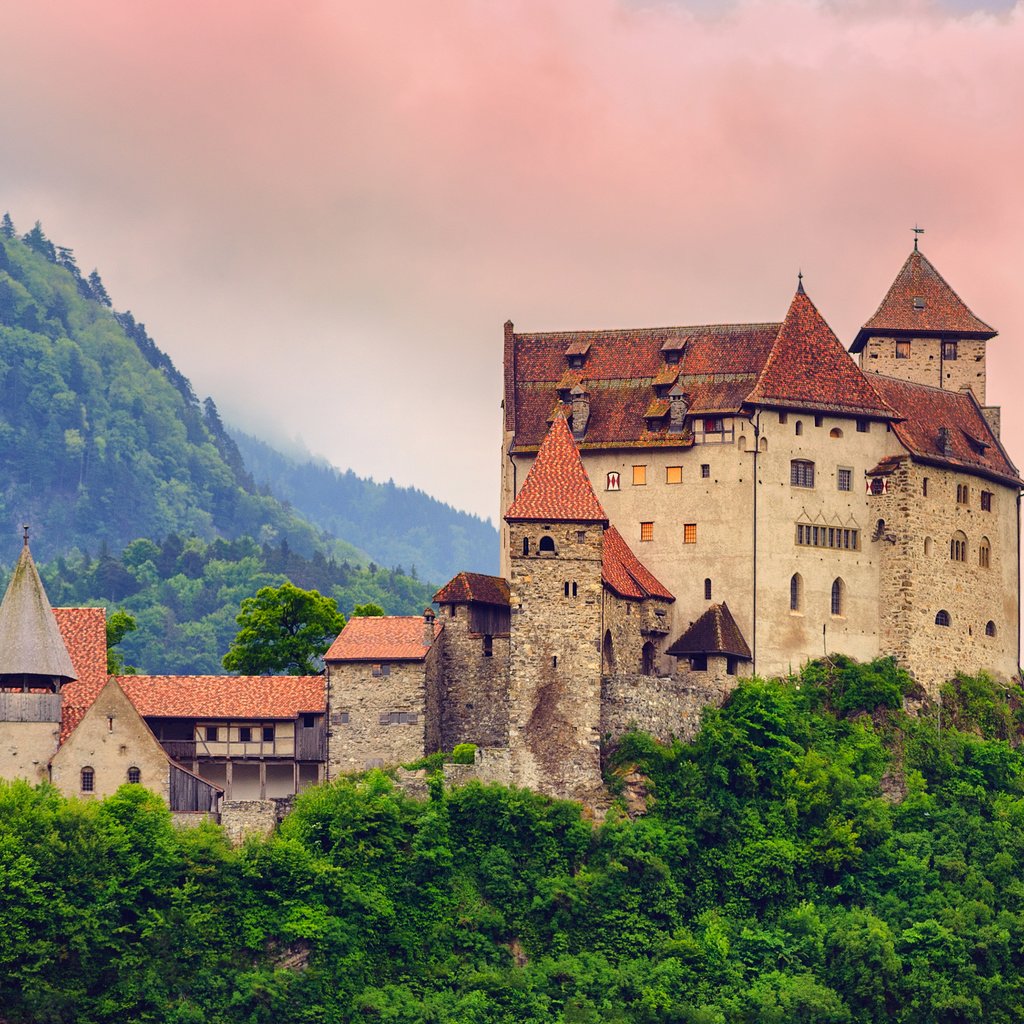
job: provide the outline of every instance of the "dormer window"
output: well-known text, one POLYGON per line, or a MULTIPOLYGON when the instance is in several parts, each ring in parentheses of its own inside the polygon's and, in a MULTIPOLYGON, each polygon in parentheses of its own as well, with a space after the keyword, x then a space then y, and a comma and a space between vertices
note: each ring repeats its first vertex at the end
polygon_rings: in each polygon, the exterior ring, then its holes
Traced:
POLYGON ((913 296, 913 310, 918 311, 924 310, 925 306, 925 300, 923 296, 913 296))
POLYGON ((680 361, 681 354, 679 350, 672 350, 665 352, 665 363, 671 365, 677 365, 680 361))
POLYGON ((569 368, 582 368, 583 364, 583 355, 573 355, 569 356, 569 368))

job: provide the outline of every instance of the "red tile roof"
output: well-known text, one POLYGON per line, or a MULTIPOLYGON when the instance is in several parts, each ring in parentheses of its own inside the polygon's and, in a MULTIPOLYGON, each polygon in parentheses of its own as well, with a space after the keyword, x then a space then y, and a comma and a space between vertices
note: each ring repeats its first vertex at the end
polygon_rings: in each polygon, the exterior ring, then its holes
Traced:
MULTIPOLYGON (((423 660, 430 649, 423 643, 424 619, 419 616, 380 616, 376 617, 356 617, 350 619, 325 656, 325 661, 380 661, 423 660)), ((434 639, 438 637, 443 627, 441 623, 434 622, 434 639)))
POLYGON ((118 676, 118 682, 142 717, 262 719, 292 719, 304 712, 324 712, 326 708, 326 682, 324 676, 118 676))
POLYGON ((543 441, 519 493, 505 515, 507 521, 562 521, 607 523, 607 516, 595 494, 579 455, 577 447, 564 417, 558 415, 543 441))
POLYGON ((904 418, 892 425, 896 435, 912 456, 930 463, 977 472, 1013 486, 1020 484, 1018 471, 993 433, 972 392, 948 391, 873 374, 875 386, 882 398, 904 418), (946 428, 950 454, 945 454, 940 443, 939 430, 946 428))
POLYGON ((603 541, 602 582, 620 597, 639 599, 655 597, 674 602, 674 597, 637 558, 614 526, 604 530, 603 541))
POLYGON ((790 408, 806 408, 844 414, 892 418, 893 412, 879 396, 865 374, 855 364, 801 286, 795 295, 756 385, 747 398, 750 403, 790 408))
POLYGON ((987 339, 995 336, 997 331, 976 317, 922 253, 916 250, 910 254, 876 312, 861 328, 851 348, 854 353, 860 351, 870 336, 884 336, 914 334, 943 335, 987 339), (923 300, 915 308, 915 299, 923 300))
POLYGON ((692 654, 718 654, 733 655, 745 660, 751 660, 751 651, 725 602, 712 606, 685 631, 681 637, 667 649, 666 653, 675 656, 686 656, 692 654))
POLYGON ((461 572, 441 588, 433 597, 433 602, 441 604, 481 603, 504 606, 508 606, 510 598, 508 582, 504 578, 469 572, 461 572))
POLYGON ((104 608, 54 608, 53 613, 74 667, 77 678, 62 688, 62 720, 60 741, 63 742, 85 714, 107 681, 106 640, 106 617, 104 608))

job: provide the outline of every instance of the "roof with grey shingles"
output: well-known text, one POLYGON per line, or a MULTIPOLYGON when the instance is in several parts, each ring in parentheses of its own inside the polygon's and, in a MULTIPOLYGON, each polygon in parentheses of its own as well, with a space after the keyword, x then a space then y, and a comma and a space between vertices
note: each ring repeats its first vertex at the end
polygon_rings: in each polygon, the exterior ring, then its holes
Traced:
POLYGON ((62 679, 65 683, 76 678, 75 671, 26 541, 0 607, 0 675, 28 675, 62 679))
POLYGON ((713 605, 697 620, 668 648, 666 653, 673 656, 686 656, 694 654, 716 654, 731 655, 747 660, 752 658, 750 650, 726 603, 713 605))

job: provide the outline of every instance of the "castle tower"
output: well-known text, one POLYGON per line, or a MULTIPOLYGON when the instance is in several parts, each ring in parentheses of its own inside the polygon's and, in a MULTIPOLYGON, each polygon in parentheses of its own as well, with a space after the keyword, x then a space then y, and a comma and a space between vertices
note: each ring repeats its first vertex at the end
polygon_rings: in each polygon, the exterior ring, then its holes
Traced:
POLYGON ((509 741, 513 782, 559 797, 584 799, 600 790, 600 735, 603 533, 609 521, 592 488, 566 420, 559 411, 521 488, 505 517, 509 527, 511 628, 510 632, 509 741))
POLYGON ((919 249, 915 246, 876 312, 859 331, 849 351, 859 355, 861 370, 953 391, 970 388, 981 406, 985 404, 986 380, 986 342, 997 334, 996 330, 976 317, 919 249))
POLYGON ((26 533, 24 547, 0 607, 0 777, 29 779, 34 782, 43 778, 48 761, 57 749, 61 718, 61 687, 77 677, 30 552, 26 533))

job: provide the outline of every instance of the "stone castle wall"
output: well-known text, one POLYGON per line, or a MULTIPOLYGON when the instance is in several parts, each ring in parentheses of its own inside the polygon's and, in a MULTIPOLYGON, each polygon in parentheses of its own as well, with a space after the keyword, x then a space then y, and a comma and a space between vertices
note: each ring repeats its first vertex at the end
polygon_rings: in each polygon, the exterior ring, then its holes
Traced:
POLYGON ((905 459, 888 479, 888 494, 874 497, 877 518, 882 518, 893 541, 884 541, 880 601, 883 610, 880 646, 913 670, 913 675, 934 697, 942 683, 959 670, 971 674, 984 670, 1006 680, 1017 670, 1017 548, 1016 495, 1013 489, 969 474, 916 464, 905 459), (963 561, 951 558, 951 541, 962 534, 966 548, 963 561), (989 566, 982 566, 980 548, 986 539, 989 546, 989 566), (981 491, 992 493, 990 512, 981 508, 981 491), (938 625, 934 619, 941 610, 949 614, 949 626, 938 625), (967 503, 957 502, 957 485, 967 488, 967 503), (986 635, 986 625, 993 622, 995 636, 986 635))
POLYGON ((489 657, 484 635, 470 631, 470 608, 465 605, 448 605, 442 611, 444 627, 441 645, 441 699, 439 703, 439 749, 450 750, 458 743, 469 742, 482 746, 494 746, 506 743, 508 735, 509 636, 497 634, 491 636, 489 657))
POLYGON ((600 526, 561 522, 548 524, 515 523, 510 526, 511 560, 511 603, 509 730, 513 782, 556 796, 580 799, 601 785, 599 752, 602 598, 601 566, 604 534, 600 526), (543 537, 552 537, 557 551, 539 554, 539 545, 543 537), (528 539, 530 555, 523 555, 523 539, 528 539))
POLYGON ((962 387, 970 387, 980 404, 985 405, 986 387, 986 341, 974 339, 957 339, 957 356, 955 360, 942 359, 942 339, 935 337, 916 337, 909 339, 909 357, 896 359, 897 343, 894 338, 870 337, 860 355, 860 366, 863 371, 928 385, 946 390, 957 391, 962 387))

